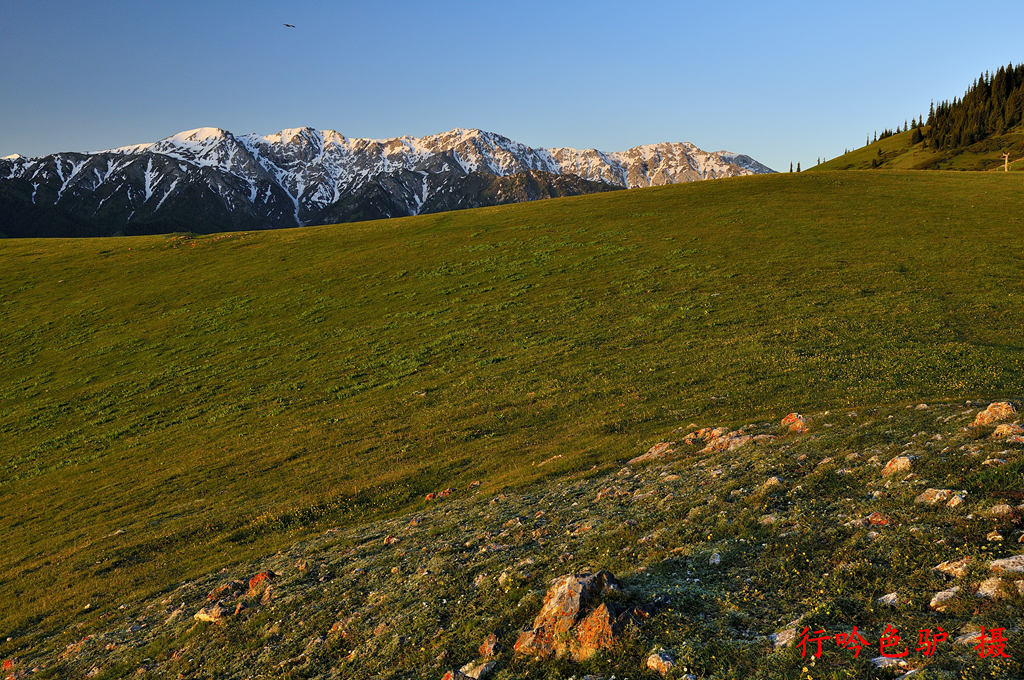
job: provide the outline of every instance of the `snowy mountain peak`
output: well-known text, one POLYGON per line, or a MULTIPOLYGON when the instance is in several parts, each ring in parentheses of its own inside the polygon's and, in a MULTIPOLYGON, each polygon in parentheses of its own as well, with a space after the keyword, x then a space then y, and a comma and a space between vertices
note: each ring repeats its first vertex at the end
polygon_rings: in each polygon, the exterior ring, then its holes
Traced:
POLYGON ((177 133, 160 141, 180 143, 178 144, 205 142, 213 140, 221 140, 229 137, 230 133, 222 129, 213 127, 201 127, 177 133))
POLYGON ((283 144, 306 143, 313 143, 319 146, 323 143, 323 135, 320 131, 308 126, 301 127, 285 129, 273 134, 263 136, 262 139, 268 144, 283 144))
POLYGON ((748 156, 727 152, 706 152, 688 142, 647 144, 616 152, 569 148, 534 148, 491 131, 460 128, 421 137, 403 136, 384 139, 352 138, 338 132, 303 126, 266 134, 235 135, 218 127, 202 127, 177 133, 158 141, 116 148, 95 154, 59 154, 31 160, 16 156, 4 158, 2 181, 14 180, 31 182, 31 205, 74 206, 75 218, 117 225, 117 221, 184 226, 199 215, 218 228, 264 225, 287 226, 409 215, 520 200, 773 172, 748 156))

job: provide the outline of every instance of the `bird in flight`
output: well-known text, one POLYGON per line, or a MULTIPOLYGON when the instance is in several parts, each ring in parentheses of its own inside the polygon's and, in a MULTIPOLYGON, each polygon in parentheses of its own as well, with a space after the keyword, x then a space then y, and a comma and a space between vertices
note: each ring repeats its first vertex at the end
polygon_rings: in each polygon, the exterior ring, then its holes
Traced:
POLYGON ((291 24, 285 23, 284 26, 287 27, 291 28, 295 28, 295 26, 291 24))

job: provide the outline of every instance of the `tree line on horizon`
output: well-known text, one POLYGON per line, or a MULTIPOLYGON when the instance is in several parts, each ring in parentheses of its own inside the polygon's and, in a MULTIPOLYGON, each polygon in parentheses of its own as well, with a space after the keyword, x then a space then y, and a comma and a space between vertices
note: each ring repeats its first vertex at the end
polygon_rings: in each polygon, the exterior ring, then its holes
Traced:
POLYGON ((993 74, 987 71, 979 76, 962 97, 931 104, 927 120, 921 116, 896 126, 895 130, 886 129, 867 138, 866 145, 902 132, 911 131, 911 144, 922 143, 938 150, 968 146, 996 134, 1002 134, 1024 120, 1024 64, 1015 65, 1011 63, 1000 68, 993 74))

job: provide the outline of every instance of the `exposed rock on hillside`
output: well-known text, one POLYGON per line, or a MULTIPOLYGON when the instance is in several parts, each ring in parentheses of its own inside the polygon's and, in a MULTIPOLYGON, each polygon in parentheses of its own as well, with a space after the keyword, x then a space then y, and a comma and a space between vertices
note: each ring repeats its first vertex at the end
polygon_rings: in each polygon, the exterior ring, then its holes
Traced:
POLYGON ((984 410, 978 413, 972 425, 976 427, 990 425, 1007 419, 1013 416, 1017 412, 1014 406, 1008 402, 994 402, 984 410))
POLYGON ((627 624, 648 614, 641 608, 628 609, 612 601, 598 602, 602 595, 622 591, 619 583, 608 571, 594 574, 581 574, 564 576, 553 581, 545 596, 543 604, 530 629, 520 634, 514 647, 516 653, 539 658, 571 656, 575 661, 587 660, 602 649, 610 648, 627 624))
MULTIPOLYGON (((906 670, 925 669, 940 678, 985 673, 999 677, 1024 677, 1024 664, 1012 653, 1024 623, 1019 606, 1024 578, 1016 505, 1008 504, 1023 451, 971 427, 978 408, 930 402, 929 408, 865 408, 860 415, 814 413, 812 433, 768 438, 786 429, 777 420, 697 430, 640 465, 619 465, 571 472, 550 483, 489 493, 451 493, 444 501, 425 504, 406 515, 323 532, 265 559, 187 582, 154 600, 117 602, 99 630, 72 629, 61 639, 13 638, 0 656, 18 660, 14 673, 38 667, 42 677, 118 677, 144 667, 151 676, 244 678, 261 676, 485 679, 598 675, 640 678, 658 672, 674 679, 741 667, 796 678, 810 661, 800 653, 801 634, 822 629, 830 638, 855 626, 868 642, 859 658, 832 642, 815 662, 818 675, 857 678, 886 625, 897 626, 909 651, 906 670), (1006 630, 1010 659, 980 659, 975 649, 981 629, 996 623, 1006 630), (928 658, 913 651, 918 629, 949 630, 949 641, 928 658), (885 461, 914 455, 913 473, 879 475, 885 461), (739 448, 704 451, 710 441, 732 435, 752 438, 739 448), (1008 464, 989 468, 978 462, 998 453, 1008 464), (1005 540, 988 540, 994 530, 1005 540)), ((650 441, 673 438, 668 429, 646 433, 650 441)))
POLYGON ((808 427, 807 419, 803 416, 797 413, 790 413, 782 419, 781 426, 788 429, 790 432, 803 433, 807 431, 808 427))

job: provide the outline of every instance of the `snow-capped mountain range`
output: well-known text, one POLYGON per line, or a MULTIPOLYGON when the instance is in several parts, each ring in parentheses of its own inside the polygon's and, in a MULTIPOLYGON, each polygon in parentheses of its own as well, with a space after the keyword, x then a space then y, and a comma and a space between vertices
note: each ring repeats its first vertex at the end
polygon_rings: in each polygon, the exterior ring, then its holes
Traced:
POLYGON ((400 216, 565 195, 774 172, 748 156, 726 152, 706 152, 689 143, 660 143, 609 153, 593 149, 533 148, 492 132, 458 129, 430 136, 383 139, 349 138, 335 131, 301 127, 266 135, 236 135, 218 128, 197 128, 156 141, 87 154, 67 152, 32 159, 16 155, 0 158, 0 232, 10 235, 48 235, 142 233, 182 230, 198 231, 291 226, 400 216))

